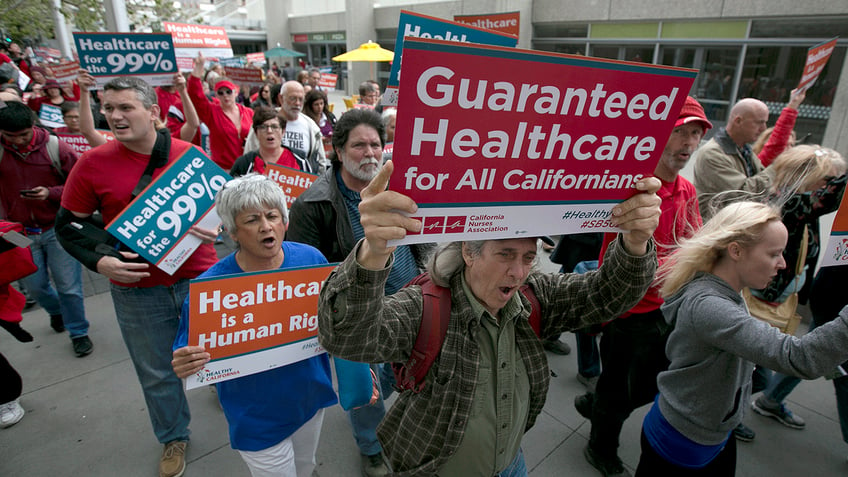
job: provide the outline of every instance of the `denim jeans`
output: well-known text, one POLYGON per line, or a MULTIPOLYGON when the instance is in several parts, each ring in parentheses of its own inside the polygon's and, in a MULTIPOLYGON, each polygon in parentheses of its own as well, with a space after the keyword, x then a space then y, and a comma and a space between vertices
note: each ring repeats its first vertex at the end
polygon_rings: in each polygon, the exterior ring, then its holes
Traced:
MULTIPOLYGON (((598 377, 601 373, 601 359, 596 337, 582 330, 574 331, 576 340, 578 372, 582 376, 591 378, 598 377)), ((598 260, 577 262, 574 268, 573 273, 581 274, 598 269, 598 260)), ((559 273, 565 273, 565 270, 561 269, 559 273)))
POLYGON ((519 449, 518 453, 511 463, 501 472, 494 477, 528 477, 528 471, 522 449, 519 449))
POLYGON ((111 284, 111 292, 118 323, 141 385, 155 435, 162 444, 177 440, 188 440, 189 432, 190 413, 182 382, 176 375, 171 367, 172 347, 179 324, 181 306, 188 292, 189 282, 186 278, 169 287, 159 286, 144 288, 125 287, 111 284))
POLYGON ((88 335, 89 323, 85 316, 81 264, 64 250, 57 241, 54 230, 51 228, 40 234, 27 235, 32 241, 31 249, 34 262, 39 270, 22 280, 29 293, 49 315, 62 315, 64 324, 71 338, 88 335), (50 284, 50 275, 52 275, 55 288, 50 284))
POLYGON ((601 359, 596 337, 582 330, 574 330, 576 340, 578 373, 583 376, 588 378, 597 377, 601 374, 601 359))
POLYGON ((386 410, 383 400, 391 395, 393 391, 394 377, 389 364, 372 364, 371 368, 378 377, 380 392, 377 402, 357 409, 351 409, 348 413, 356 442, 362 455, 371 456, 382 452, 382 448, 376 436, 376 428, 385 415, 386 410))

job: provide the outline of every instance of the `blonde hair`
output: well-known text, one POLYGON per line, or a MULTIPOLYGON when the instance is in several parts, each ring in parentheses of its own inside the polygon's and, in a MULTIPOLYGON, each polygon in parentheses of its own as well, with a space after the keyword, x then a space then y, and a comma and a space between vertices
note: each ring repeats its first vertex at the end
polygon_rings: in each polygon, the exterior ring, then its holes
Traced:
POLYGON ((710 272, 731 243, 735 242, 744 248, 752 246, 760 240, 765 226, 771 222, 781 220, 780 209, 774 206, 757 202, 742 201, 730 204, 719 211, 697 232, 690 238, 682 241, 676 251, 670 255, 660 267, 658 274, 660 285, 660 294, 665 298, 674 294, 687 283, 692 280, 697 272, 710 272))
POLYGON ((835 151, 816 145, 799 145, 786 150, 777 157, 772 166, 774 173, 774 179, 772 185, 772 193, 792 195, 790 194, 807 191, 811 190, 816 183, 828 176, 833 168, 839 164, 836 160, 841 160, 841 155, 835 151))

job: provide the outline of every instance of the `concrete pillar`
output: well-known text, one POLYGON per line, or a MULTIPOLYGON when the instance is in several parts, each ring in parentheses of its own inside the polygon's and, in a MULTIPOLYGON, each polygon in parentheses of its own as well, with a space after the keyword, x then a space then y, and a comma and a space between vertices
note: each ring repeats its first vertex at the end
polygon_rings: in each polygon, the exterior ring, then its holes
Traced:
POLYGON ((71 45, 72 41, 69 32, 68 26, 65 18, 61 11, 61 0, 53 0, 53 9, 54 27, 58 43, 64 57, 69 59, 73 58, 73 53, 71 45))
MULTIPOLYGON (((357 49, 360 45, 369 41, 376 41, 376 32, 374 16, 373 0, 345 0, 346 13, 345 20, 346 41, 347 51, 357 49)), ((346 89, 347 95, 358 94, 358 87, 360 83, 368 79, 373 79, 370 72, 372 67, 368 62, 348 62, 348 78, 346 89)), ((376 63, 373 67, 373 76, 376 76, 377 66, 376 63)))
MULTIPOLYGON (((822 145, 838 151, 844 155, 848 150, 848 55, 846 55, 842 68, 836 92, 831 110, 830 118, 823 138, 822 145)), ((821 87, 818 84, 812 87, 821 87)))
POLYGON ((126 9, 125 0, 104 0, 105 14, 104 18, 107 26, 107 30, 113 32, 130 32, 127 13, 126 9))
POLYGON ((283 47, 292 49, 292 42, 291 33, 289 25, 289 15, 292 10, 292 0, 264 0, 265 8, 265 18, 268 49, 276 47, 278 42, 283 47))

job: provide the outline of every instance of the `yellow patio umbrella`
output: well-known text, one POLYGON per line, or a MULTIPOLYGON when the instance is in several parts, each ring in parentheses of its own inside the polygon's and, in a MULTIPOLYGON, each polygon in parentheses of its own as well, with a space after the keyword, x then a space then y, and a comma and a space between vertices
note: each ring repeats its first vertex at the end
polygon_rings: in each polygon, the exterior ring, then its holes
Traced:
POLYGON ((331 58, 336 62, 357 61, 365 61, 370 62, 370 75, 373 79, 373 62, 388 62, 394 60, 394 52, 380 47, 380 45, 369 40, 367 43, 361 44, 359 48, 331 58))

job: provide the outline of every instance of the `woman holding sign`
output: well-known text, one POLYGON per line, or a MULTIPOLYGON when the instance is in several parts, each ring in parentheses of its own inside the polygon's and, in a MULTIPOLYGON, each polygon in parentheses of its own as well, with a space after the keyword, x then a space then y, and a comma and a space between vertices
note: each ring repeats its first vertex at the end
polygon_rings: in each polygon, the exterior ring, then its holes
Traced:
POLYGON ((304 170, 291 150, 282 144, 282 138, 285 133, 286 122, 284 116, 279 115, 272 107, 260 107, 255 110, 253 121, 253 128, 259 143, 259 150, 251 151, 239 157, 235 162, 229 173, 234 177, 241 176, 253 172, 264 175, 267 164, 276 164, 299 170, 304 170))
POLYGON ((43 87, 45 95, 40 97, 31 98, 28 103, 29 107, 39 115, 43 104, 51 105, 59 108, 66 100, 62 93, 61 87, 57 81, 53 80, 47 80, 43 87))
MULTIPOLYGON (((231 446, 240 452, 253 477, 278 476, 309 477, 315 466, 315 457, 325 408, 337 403, 326 352, 310 358, 266 371, 216 383, 218 396, 228 422, 231 446)), ((328 263, 319 251, 308 245, 283 241, 288 222, 285 195, 277 184, 263 175, 251 174, 231 180, 216 196, 216 209, 238 247, 237 251, 224 258, 198 278, 207 278, 245 272, 255 272, 318 265, 328 263)), ((172 365, 177 375, 184 378, 198 372, 211 358, 202 346, 188 346, 189 312, 189 296, 183 306, 179 329, 175 340, 172 365)))
POLYGON ((666 346, 669 368, 657 376, 659 394, 643 422, 641 442, 642 455, 635 476, 673 475, 678 476, 733 476, 736 468, 736 442, 731 432, 740 423, 751 396, 751 378, 754 364, 809 379, 826 374, 848 358, 848 308, 844 308, 836 319, 799 338, 781 333, 778 329, 750 316, 740 292, 744 287, 763 288, 787 265, 782 255, 789 234, 781 221, 781 211, 773 206, 752 202, 737 202, 722 209, 691 238, 682 242, 680 246, 660 268, 661 292, 665 300, 662 310, 668 322, 675 324, 666 346))
POLYGON ((243 154, 244 144, 252 126, 253 110, 236 102, 238 88, 232 82, 225 80, 218 81, 214 87, 216 99, 211 102, 204 95, 201 80, 204 75, 204 59, 201 53, 194 60, 194 67, 188 82, 188 92, 192 102, 202 122, 206 124, 210 131, 210 141, 211 159, 225 170, 231 169, 236 159, 243 154))

